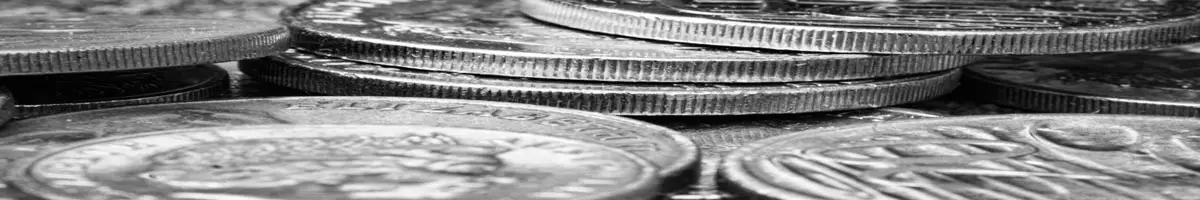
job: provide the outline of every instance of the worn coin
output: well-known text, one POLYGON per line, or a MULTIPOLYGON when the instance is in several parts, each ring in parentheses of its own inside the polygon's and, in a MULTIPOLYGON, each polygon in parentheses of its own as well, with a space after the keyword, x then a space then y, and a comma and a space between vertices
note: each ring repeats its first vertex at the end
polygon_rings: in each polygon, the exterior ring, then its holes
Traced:
MULTIPOLYGON (((31 152, 72 142, 105 137, 153 131, 203 127, 268 124, 345 124, 438 126, 468 128, 558 136, 599 143, 635 153, 654 163, 662 169, 660 174, 669 184, 664 189, 682 189, 694 178, 698 160, 697 148, 691 140, 675 131, 655 125, 626 118, 588 112, 539 106, 498 102, 440 99, 385 97, 287 97, 280 98, 244 99, 135 106, 70 113, 27 119, 10 123, 0 130, 0 145, 14 152, 31 152)), ((8 159, 20 158, 24 155, 13 154, 8 159)))
POLYGON ((1200 155, 1196 131, 1200 129, 1200 119, 1126 115, 1063 114, 999 115, 922 119, 849 126, 800 132, 768 139, 749 145, 730 154, 721 165, 722 186, 742 195, 763 199, 1067 199, 1145 200, 1192 199, 1200 194, 1197 172, 1200 155))
POLYGON ((1017 108, 1046 112, 1106 113, 1186 116, 1200 117, 1200 81, 1200 44, 1152 50, 1061 56, 1036 56, 997 58, 973 64, 966 69, 964 92, 979 99, 1017 108))
POLYGON ((241 61, 243 73, 262 81, 318 93, 337 95, 410 96, 503 101, 560 107, 622 115, 731 115, 816 112, 880 107, 929 99, 949 92, 957 86, 958 70, 893 78, 834 82, 808 82, 745 84, 689 84, 617 83, 541 80, 483 76, 414 70, 353 62, 294 51, 290 51, 280 55, 266 58, 241 61))
POLYGON ((517 9, 518 0, 422 0, 400 1, 348 0, 324 0, 298 6, 283 14, 284 20, 295 34, 297 47, 322 55, 386 65, 393 65, 426 70, 534 78, 607 81, 662 82, 781 82, 860 79, 922 73, 952 69, 972 61, 975 57, 951 55, 905 56, 837 54, 817 54, 673 44, 630 39, 578 31, 534 21, 523 16, 517 9))
POLYGON ((693 140, 699 147, 701 154, 701 178, 688 191, 670 195, 672 200, 708 200, 735 199, 728 194, 719 191, 716 182, 716 176, 721 158, 745 144, 754 142, 763 139, 792 132, 856 124, 876 123, 888 121, 941 117, 941 114, 918 110, 899 108, 882 108, 876 109, 797 115, 762 115, 730 117, 726 116, 680 117, 642 117, 638 119, 657 124, 679 131, 693 140))
POLYGON ((109 71, 192 65, 267 56, 281 52, 288 47, 288 31, 281 25, 260 22, 156 16, 150 17, 120 16, 79 16, 71 17, 28 16, 24 17, 0 17, 0 76, 109 71))
POLYGON ((305 125, 265 125, 164 131, 87 141, 46 152, 17 164, 8 173, 12 182, 22 190, 49 200, 188 199, 441 199, 468 200, 517 199, 540 200, 644 200, 653 197, 658 182, 654 165, 630 153, 599 144, 551 136, 488 130, 425 126, 305 125))
POLYGON ((224 70, 212 65, 197 65, 193 66, 132 71, 106 72, 7 77, 0 80, 0 84, 9 85, 16 100, 17 118, 25 118, 76 111, 125 106, 201 100, 220 97, 226 94, 229 86, 229 76, 224 70))
POLYGON ((522 0, 521 10, 532 17, 569 27, 626 36, 689 43, 818 52, 905 54, 1050 54, 1131 50, 1180 44, 1196 40, 1200 29, 1200 0, 1117 0, 1095 1, 1073 0, 919 0, 904 1, 844 0, 821 1, 807 0, 760 0, 738 1, 692 0, 522 0))

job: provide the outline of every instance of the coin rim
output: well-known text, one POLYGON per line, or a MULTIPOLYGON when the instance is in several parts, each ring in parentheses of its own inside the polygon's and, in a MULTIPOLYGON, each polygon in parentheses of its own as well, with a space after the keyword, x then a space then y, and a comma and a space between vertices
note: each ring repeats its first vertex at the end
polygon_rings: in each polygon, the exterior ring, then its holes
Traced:
POLYGON ((1200 117, 1200 102, 1173 101, 1149 99, 1137 99, 1124 97, 1108 96, 1098 93, 1090 93, 1065 90, 1031 84, 1026 84, 1005 80, 998 77, 987 76, 969 66, 963 68, 963 88, 966 88, 974 99, 1016 108, 1045 112, 1105 113, 1112 114, 1130 114, 1159 115, 1183 117, 1200 117))
POLYGON ((87 110, 162 103, 192 101, 216 98, 226 94, 230 84, 230 76, 222 69, 214 65, 199 65, 191 72, 212 73, 213 76, 207 78, 199 83, 158 93, 136 95, 132 98, 125 98, 96 101, 82 102, 58 103, 36 104, 16 104, 16 113, 13 119, 23 119, 62 113, 66 113, 87 110))

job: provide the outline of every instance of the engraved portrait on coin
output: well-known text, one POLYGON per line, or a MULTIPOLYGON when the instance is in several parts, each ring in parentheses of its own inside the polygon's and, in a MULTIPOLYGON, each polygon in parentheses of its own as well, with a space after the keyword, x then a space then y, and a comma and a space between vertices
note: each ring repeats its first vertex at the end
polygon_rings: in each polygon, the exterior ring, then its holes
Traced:
POLYGON ((86 197, 90 199, 314 199, 460 200, 473 199, 650 199, 657 187, 656 169, 652 164, 631 154, 600 145, 555 137, 471 129, 412 126, 312 125, 267 125, 167 131, 85 142, 38 158, 11 174, 22 177, 14 182, 32 194, 51 199, 86 197), (70 164, 84 164, 71 160, 74 153, 94 151, 98 148, 118 156, 100 156, 74 171, 70 164), (70 181, 81 184, 61 184, 70 181))
POLYGON ((849 126, 795 133, 756 143, 733 153, 722 164, 723 183, 740 193, 770 199, 1106 199, 1154 200, 1193 199, 1200 194, 1199 172, 1200 145, 1194 133, 1200 129, 1197 119, 1123 115, 1047 114, 1043 115, 1013 115, 979 116, 913 120, 872 125, 849 126))

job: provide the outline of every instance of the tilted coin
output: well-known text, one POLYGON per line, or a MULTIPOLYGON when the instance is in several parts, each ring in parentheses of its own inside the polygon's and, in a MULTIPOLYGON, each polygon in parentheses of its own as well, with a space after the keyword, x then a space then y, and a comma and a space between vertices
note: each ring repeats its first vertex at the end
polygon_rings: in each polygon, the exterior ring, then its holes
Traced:
MULTIPOLYGON (((12 122, 0 129, 0 147, 16 152, 31 152, 72 142, 105 137, 153 131, 203 127, 268 124, 333 124, 410 125, 456 127, 558 136, 599 143, 631 152, 649 160, 661 168, 660 176, 669 184, 662 187, 668 190, 683 188, 694 179, 698 160, 698 152, 691 140, 675 131, 655 125, 626 118, 588 112, 539 106, 498 102, 440 99, 385 97, 288 97, 282 98, 245 99, 148 105, 105 109, 54 115, 12 122)), ((13 159, 22 157, 7 157, 13 159)))
POLYGON ((617 83, 571 81, 538 80, 468 75, 405 69, 340 60, 296 51, 290 51, 281 55, 265 58, 241 61, 243 73, 262 81, 318 93, 337 95, 409 96, 504 101, 560 107, 623 115, 730 115, 815 112, 880 107, 929 99, 950 92, 957 84, 958 70, 885 79, 835 82, 809 82, 746 84, 683 84, 617 83))
POLYGON ((288 31, 281 25, 260 22, 156 16, 137 17, 133 16, 88 16, 66 17, 33 16, 29 17, 0 17, 0 53, 0 76, 109 71, 192 65, 259 57, 275 54, 285 50, 288 45, 288 31))
POLYGON ((827 1, 801 0, 758 0, 740 1, 682 0, 522 0, 521 10, 531 17, 574 28, 626 36, 687 43, 819 52, 905 54, 1051 54, 1132 50, 1181 44, 1196 40, 1200 31, 1200 0, 1117 0, 1095 1, 1073 0, 946 0, 890 1, 839 0, 827 1))
POLYGON ((1060 199, 1150 200, 1193 199, 1200 195, 1200 178, 1197 174, 1200 142, 1196 134, 1200 129, 1200 119, 1126 115, 1063 114, 997 115, 922 119, 848 126, 800 132, 763 140, 731 153, 721 164, 722 187, 758 199, 1039 199, 1053 200, 1060 199))
POLYGON ((490 130, 424 126, 302 125, 266 125, 161 131, 82 142, 46 152, 21 162, 8 171, 9 177, 20 189, 49 200, 188 199, 432 199, 475 200, 508 199, 549 200, 645 200, 653 197, 658 182, 654 165, 630 153, 595 143, 550 136, 490 130))
POLYGON ((579 80, 650 82, 782 82, 860 79, 922 73, 952 69, 972 61, 975 57, 950 55, 904 56, 832 54, 811 54, 761 50, 682 45, 622 38, 578 31, 539 22, 526 18, 518 11, 518 0, 422 0, 400 1, 350 0, 316 1, 290 9, 283 17, 294 33, 297 47, 322 55, 386 65, 392 65, 427 70, 520 77, 579 80))
POLYGON ((692 190, 671 195, 671 200, 707 200, 738 199, 720 191, 716 183, 716 176, 721 158, 745 144, 776 136, 799 131, 858 124, 876 123, 889 121, 941 117, 941 114, 918 110, 899 108, 882 108, 875 109, 800 115, 762 115, 748 116, 660 117, 643 117, 638 119, 657 124, 679 131, 694 141, 699 147, 701 154, 701 176, 698 182, 691 186, 692 190))
POLYGON ((967 68, 965 87, 970 96, 998 104, 1036 111, 1051 112, 1104 113, 1186 116, 1200 117, 1200 81, 1200 44, 1152 50, 1064 56, 1035 56, 998 58, 973 64, 967 68))
POLYGON ((125 106, 202 100, 220 97, 226 94, 229 87, 229 76, 224 70, 212 65, 197 65, 193 66, 132 71, 105 72, 6 77, 0 80, 0 84, 9 85, 16 99, 17 118, 25 118, 76 111, 125 106))

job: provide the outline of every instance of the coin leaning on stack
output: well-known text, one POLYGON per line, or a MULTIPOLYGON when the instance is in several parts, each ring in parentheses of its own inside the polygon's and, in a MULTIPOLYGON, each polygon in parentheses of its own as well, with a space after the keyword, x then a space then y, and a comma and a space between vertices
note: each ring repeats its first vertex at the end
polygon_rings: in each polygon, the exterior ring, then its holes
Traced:
POLYGON ((88 16, 53 17, 49 16, 0 17, 0 44, 0 85, 12 91, 12 98, 0 98, 8 105, 15 102, 15 106, 4 106, 4 115, 20 118, 91 109, 146 104, 209 99, 222 96, 228 88, 228 73, 209 63, 214 63, 267 56, 282 52, 288 45, 289 35, 285 27, 276 24, 244 21, 174 17, 88 16))

